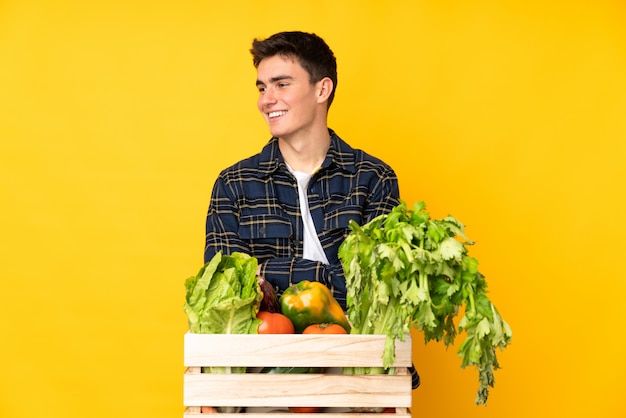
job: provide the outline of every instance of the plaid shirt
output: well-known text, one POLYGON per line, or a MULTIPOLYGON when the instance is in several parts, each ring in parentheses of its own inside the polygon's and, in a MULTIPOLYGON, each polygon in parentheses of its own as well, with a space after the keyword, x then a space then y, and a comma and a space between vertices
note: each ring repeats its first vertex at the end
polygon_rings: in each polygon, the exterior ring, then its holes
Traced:
POLYGON ((338 255, 338 249, 348 233, 348 221, 353 220, 362 225, 379 215, 388 212, 400 202, 397 177, 391 167, 362 151, 353 149, 330 129, 331 138, 330 148, 320 169, 313 174, 308 186, 308 198, 311 214, 321 243, 330 264, 303 259, 303 224, 298 199, 298 189, 296 179, 288 170, 279 149, 277 138, 272 138, 261 152, 222 171, 215 182, 210 202, 206 223, 206 243, 204 257, 206 263, 220 250, 226 255, 236 251, 255 256, 262 265, 261 275, 274 286, 279 295, 293 282, 305 280, 322 282, 329 287, 340 304, 345 308, 346 287, 343 270, 338 255))

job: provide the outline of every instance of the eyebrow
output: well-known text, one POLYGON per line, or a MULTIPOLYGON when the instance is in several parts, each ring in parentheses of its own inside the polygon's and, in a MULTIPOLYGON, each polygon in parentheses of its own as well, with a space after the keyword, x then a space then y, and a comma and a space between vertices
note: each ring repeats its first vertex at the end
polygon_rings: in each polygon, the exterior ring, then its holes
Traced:
MULTIPOLYGON (((284 80, 293 80, 293 77, 288 75, 278 75, 280 76, 271 77, 269 80, 270 83, 273 83, 284 80)), ((256 86, 262 85, 266 84, 260 80, 257 80, 256 82, 256 86)))

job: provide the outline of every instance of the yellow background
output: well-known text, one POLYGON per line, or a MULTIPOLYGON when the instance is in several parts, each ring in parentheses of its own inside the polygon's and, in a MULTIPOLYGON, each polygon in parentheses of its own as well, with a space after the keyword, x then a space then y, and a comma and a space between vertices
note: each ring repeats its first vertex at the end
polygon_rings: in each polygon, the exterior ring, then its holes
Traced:
POLYGON ((404 201, 425 200, 434 218, 451 214, 466 224, 493 300, 514 331, 513 344, 499 356, 501 366, 487 407, 475 407, 476 371, 462 368, 453 350, 415 338, 415 361, 422 376, 422 387, 414 393, 414 417, 625 417, 625 347, 623 302, 626 289, 624 254, 626 93, 626 4, 622 1, 324 1, 281 2, 4 0, 0 2, 0 187, 2 192, 0 290, 0 417, 182 417, 182 336, 186 329, 183 281, 202 266, 204 218, 213 181, 220 169, 259 150, 269 137, 256 108, 255 73, 248 51, 252 39, 283 30, 315 31, 327 40, 338 56, 339 80, 336 100, 331 109, 330 124, 347 141, 384 159, 397 170, 404 201))

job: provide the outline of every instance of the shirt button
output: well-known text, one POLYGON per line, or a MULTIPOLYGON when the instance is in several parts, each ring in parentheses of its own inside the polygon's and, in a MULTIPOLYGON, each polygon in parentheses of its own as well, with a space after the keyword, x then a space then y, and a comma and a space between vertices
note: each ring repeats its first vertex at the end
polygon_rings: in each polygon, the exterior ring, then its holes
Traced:
POLYGON ((265 227, 260 227, 259 229, 259 233, 263 236, 265 236, 266 231, 265 227))

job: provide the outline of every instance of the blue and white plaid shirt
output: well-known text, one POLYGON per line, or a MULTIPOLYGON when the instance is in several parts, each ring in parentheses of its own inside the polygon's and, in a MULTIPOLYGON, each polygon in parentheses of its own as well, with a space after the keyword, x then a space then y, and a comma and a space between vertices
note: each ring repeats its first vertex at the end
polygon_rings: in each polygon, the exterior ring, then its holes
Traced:
POLYGON ((297 181, 289 171, 279 150, 277 138, 272 138, 260 153, 239 162, 221 172, 214 185, 206 221, 206 241, 204 259, 206 263, 220 250, 225 254, 242 252, 257 258, 262 265, 261 275, 277 289, 279 295, 292 283, 305 280, 322 282, 330 288, 338 302, 345 308, 346 287, 343 270, 338 255, 338 249, 348 233, 348 223, 350 219, 362 225, 377 216, 386 213, 399 204, 398 180, 392 168, 380 160, 360 150, 354 149, 329 129, 331 137, 330 148, 319 170, 314 173, 308 185, 308 198, 310 210, 320 241, 330 264, 303 259, 303 225, 298 198, 297 181))

